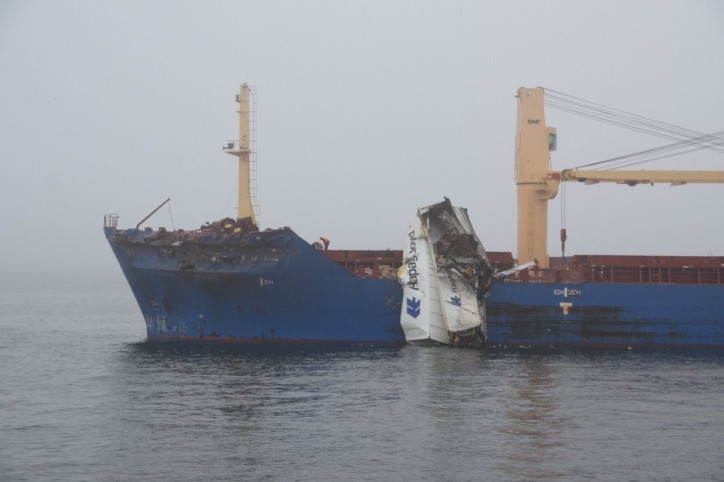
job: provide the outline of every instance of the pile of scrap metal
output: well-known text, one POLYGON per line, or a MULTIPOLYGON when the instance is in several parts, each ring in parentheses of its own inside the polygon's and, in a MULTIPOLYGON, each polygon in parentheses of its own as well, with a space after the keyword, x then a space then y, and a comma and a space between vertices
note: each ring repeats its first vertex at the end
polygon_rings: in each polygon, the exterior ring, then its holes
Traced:
POLYGON ((434 245, 435 260, 439 269, 453 269, 463 276, 468 283, 473 287, 479 300, 483 300, 491 287, 493 271, 489 262, 484 248, 474 234, 467 234, 459 235, 454 231, 447 231, 434 245))
POLYGON ((168 230, 162 226, 155 231, 150 228, 146 228, 142 231, 136 230, 118 230, 114 235, 114 239, 120 242, 139 243, 154 245, 172 245, 177 246, 182 243, 189 242, 199 242, 207 244, 230 242, 232 243, 243 234, 256 231, 256 226, 249 224, 249 219, 237 220, 230 218, 203 224, 199 229, 188 231, 182 229, 174 230, 168 230))
POLYGON ((126 246, 127 252, 133 253, 137 264, 144 264, 154 269, 177 270, 182 276, 194 278, 214 276, 249 270, 261 263, 276 263, 284 257, 291 238, 286 234, 288 228, 273 230, 246 232, 247 226, 231 218, 226 218, 212 223, 206 223, 198 229, 189 231, 160 228, 156 230, 149 228, 141 229, 114 230, 111 240, 113 244, 126 246))

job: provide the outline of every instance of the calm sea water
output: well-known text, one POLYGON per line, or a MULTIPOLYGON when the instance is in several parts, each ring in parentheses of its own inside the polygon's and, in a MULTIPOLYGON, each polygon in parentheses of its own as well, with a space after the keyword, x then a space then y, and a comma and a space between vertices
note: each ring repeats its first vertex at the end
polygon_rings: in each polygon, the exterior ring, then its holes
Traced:
POLYGON ((147 343, 142 318, 123 279, 82 278, 17 280, 0 285, 0 481, 92 481, 279 480, 283 481, 554 480, 724 480, 724 354, 629 352, 484 352, 438 348, 244 348, 147 343))

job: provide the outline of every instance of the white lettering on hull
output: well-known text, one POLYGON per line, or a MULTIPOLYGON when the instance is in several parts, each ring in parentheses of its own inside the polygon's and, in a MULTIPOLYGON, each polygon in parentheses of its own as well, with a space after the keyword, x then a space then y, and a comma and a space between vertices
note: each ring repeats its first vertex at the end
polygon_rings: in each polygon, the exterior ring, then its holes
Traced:
POLYGON ((570 289, 566 287, 562 288, 564 289, 555 289, 553 290, 553 294, 557 296, 562 296, 566 298, 570 296, 581 296, 582 294, 582 290, 580 289, 570 289))

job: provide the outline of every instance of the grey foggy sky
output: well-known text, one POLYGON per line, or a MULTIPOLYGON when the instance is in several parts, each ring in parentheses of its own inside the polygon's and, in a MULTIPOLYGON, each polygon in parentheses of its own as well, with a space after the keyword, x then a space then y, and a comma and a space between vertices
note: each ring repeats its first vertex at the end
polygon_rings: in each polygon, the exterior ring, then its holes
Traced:
MULTIPOLYGON (((724 3, 716 1, 552 1, 248 1, 1 1, 0 7, 0 209, 2 224, 1 273, 115 271, 116 262, 102 235, 102 215, 117 211, 121 227, 131 227, 168 196, 175 228, 190 228, 236 213, 236 160, 220 151, 223 143, 238 133, 234 99, 241 81, 258 87, 258 184, 262 228, 289 226, 309 241, 326 234, 335 248, 402 248, 408 219, 418 207, 440 201, 444 195, 468 209, 477 232, 488 250, 516 251, 516 207, 513 162, 516 88, 541 86, 708 134, 724 129, 724 27, 724 3)), ((567 186, 567 254, 724 254, 724 227, 721 220, 724 186, 567 186)), ((558 128, 559 149, 552 158, 555 170, 666 144, 664 140, 598 124, 556 111, 548 111, 547 123, 558 128)), ((708 152, 647 168, 723 169, 724 154, 708 152)), ((557 199, 550 204, 549 254, 559 255, 560 204, 557 199)), ((170 227, 169 211, 164 208, 148 224, 170 227)))

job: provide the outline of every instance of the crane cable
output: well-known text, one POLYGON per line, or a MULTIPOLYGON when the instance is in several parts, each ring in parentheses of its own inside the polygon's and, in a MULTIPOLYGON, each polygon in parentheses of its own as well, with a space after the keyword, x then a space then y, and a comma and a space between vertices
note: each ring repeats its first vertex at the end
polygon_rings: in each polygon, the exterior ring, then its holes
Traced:
MULTIPOLYGON (((626 155, 616 157, 605 160, 578 166, 580 168, 601 165, 609 163, 613 165, 608 169, 613 169, 630 166, 661 159, 674 155, 678 155, 695 151, 700 149, 700 147, 694 147, 678 152, 667 155, 662 155, 664 153, 685 148, 680 142, 649 149, 626 155)), ((720 131, 706 136, 708 137, 715 137, 723 135, 724 131, 720 131)), ((724 144, 724 138, 718 142, 724 144)))
POLYGON ((545 89, 548 94, 544 104, 555 109, 644 133, 677 141, 671 144, 605 160, 583 165, 575 168, 595 166, 600 168, 616 169, 644 163, 690 152, 701 149, 706 149, 718 152, 724 152, 724 139, 722 135, 724 131, 720 131, 712 134, 705 134, 648 118, 588 101, 553 90, 545 89))
MULTIPOLYGON (((552 90, 546 90, 546 92, 554 92, 546 97, 546 104, 554 108, 605 122, 638 131, 670 138, 684 142, 689 142, 693 139, 698 139, 697 143, 710 141, 720 145, 723 140, 713 135, 709 135, 627 112, 575 97, 552 90)), ((722 149, 713 148, 721 152, 722 149)))

